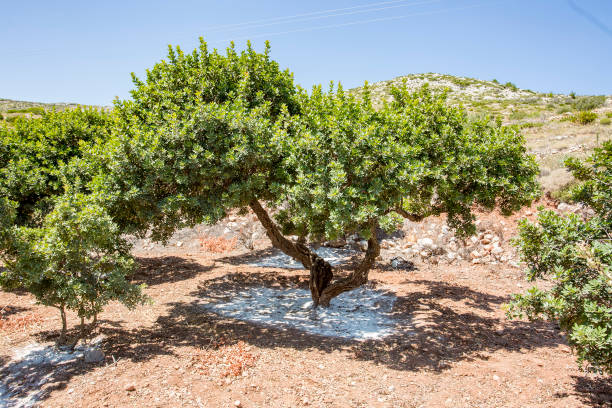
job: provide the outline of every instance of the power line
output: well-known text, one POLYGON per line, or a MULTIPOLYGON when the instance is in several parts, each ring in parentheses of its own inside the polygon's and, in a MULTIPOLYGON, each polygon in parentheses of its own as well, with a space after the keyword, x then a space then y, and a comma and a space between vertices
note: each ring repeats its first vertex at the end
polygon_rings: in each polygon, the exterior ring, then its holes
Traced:
MULTIPOLYGON (((374 12, 403 7, 409 7, 440 2, 444 0, 425 0, 427 1, 422 1, 405 4, 399 4, 381 7, 372 7, 362 10, 347 11, 339 13, 331 13, 327 11, 321 12, 307 13, 310 14, 323 14, 321 15, 306 17, 296 16, 280 17, 268 20, 262 20, 263 23, 245 23, 230 25, 234 27, 220 28, 222 27, 207 30, 207 33, 225 31, 233 31, 277 25, 322 19, 340 16, 351 15, 374 12), (263 21, 271 21, 264 23, 263 21)), ((384 3, 397 3, 398 1, 384 3)), ((407 0, 399 0, 403 2, 407 0)))
POLYGON ((242 40, 248 40, 254 38, 270 37, 280 35, 329 29, 355 25, 372 23, 386 21, 398 20, 410 17, 439 14, 454 11, 460 11, 503 2, 508 0, 501 0, 489 2, 472 4, 468 6, 442 9, 430 11, 408 14, 399 16, 385 17, 342 23, 318 26, 292 30, 260 34, 237 38, 210 41, 209 43, 218 43, 242 40))
POLYGON ((390 1, 386 1, 362 5, 343 8, 325 10, 306 13, 298 14, 290 16, 275 17, 275 18, 257 20, 249 22, 227 24, 214 27, 211 27, 210 30, 220 30, 234 27, 238 26, 255 24, 264 23, 281 20, 290 19, 315 15, 350 10, 379 6, 389 4, 402 3, 408 0, 392 0, 390 1))

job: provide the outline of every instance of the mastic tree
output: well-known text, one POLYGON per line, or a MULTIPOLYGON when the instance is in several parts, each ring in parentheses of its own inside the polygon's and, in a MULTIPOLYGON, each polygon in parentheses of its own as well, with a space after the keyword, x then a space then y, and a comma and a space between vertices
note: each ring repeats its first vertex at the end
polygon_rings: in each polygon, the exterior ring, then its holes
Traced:
POLYGON ((294 86, 291 74, 269 58, 269 46, 262 55, 250 47, 238 54, 232 45, 224 55, 209 51, 203 39, 199 49, 187 54, 171 47, 167 59, 153 66, 143 82, 134 76, 132 99, 114 104, 120 121, 118 132, 104 150, 103 171, 94 180, 92 188, 104 193, 113 218, 127 231, 152 234, 153 239, 166 240, 176 228, 201 222, 215 223, 233 209, 252 210, 266 230, 272 244, 310 269, 310 289, 315 304, 327 305, 334 296, 365 283, 379 251, 376 228, 394 229, 400 216, 419 221, 427 216, 448 213, 449 221, 460 235, 474 232, 472 209, 476 206, 489 209, 499 206, 506 214, 531 201, 538 194, 535 159, 526 153, 523 137, 516 131, 485 120, 471 121, 463 109, 446 105, 445 94, 435 94, 426 87, 413 94, 404 87, 393 90, 393 102, 378 111, 374 110, 367 91, 359 100, 340 89, 324 92, 317 86, 310 94, 294 86), (307 242, 336 237, 356 231, 369 240, 364 260, 346 276, 334 281, 333 268, 309 248, 307 242), (298 240, 289 240, 286 235, 298 235, 298 240))
POLYGON ((78 109, 73 111, 51 112, 38 119, 19 119, 13 128, 0 128, 0 248, 0 286, 4 288, 27 290, 42 304, 58 308, 62 319, 61 343, 66 339, 66 309, 75 310, 81 319, 81 330, 87 317, 96 320, 97 315, 110 300, 120 300, 129 307, 145 300, 140 287, 130 284, 127 278, 134 266, 128 247, 119 229, 105 210, 103 197, 86 194, 86 185, 94 171, 85 157, 96 146, 100 146, 109 137, 112 119, 107 113, 92 109, 78 109))
POLYGON ((528 264, 527 277, 531 282, 537 279, 550 279, 553 283, 552 289, 546 290, 534 287, 522 295, 515 295, 507 313, 512 317, 526 316, 530 319, 546 318, 557 322, 568 335, 569 342, 576 352, 580 363, 588 364, 597 370, 612 374, 612 148, 612 142, 606 142, 584 163, 574 158, 566 160, 566 165, 580 183, 572 192, 573 199, 587 205, 595 211, 595 216, 586 219, 576 214, 561 215, 549 210, 540 212, 537 223, 531 223, 525 220, 521 223, 517 243, 522 259, 528 264))

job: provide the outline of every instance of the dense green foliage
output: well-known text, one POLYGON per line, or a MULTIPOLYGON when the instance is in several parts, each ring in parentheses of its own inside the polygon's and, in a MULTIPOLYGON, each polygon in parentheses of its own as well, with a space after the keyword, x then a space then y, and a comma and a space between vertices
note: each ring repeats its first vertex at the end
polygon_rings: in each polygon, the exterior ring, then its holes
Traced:
POLYGON ((318 87, 309 95, 301 93, 302 114, 296 121, 298 130, 292 134, 287 164, 295 174, 295 182, 287 188, 283 199, 287 204, 278 216, 286 231, 316 238, 334 238, 354 231, 368 237, 371 222, 393 229, 397 224, 397 216, 401 214, 416 219, 447 212, 449 224, 462 236, 474 232, 472 209, 474 204, 490 209, 498 204, 505 213, 510 213, 533 199, 538 191, 534 179, 537 167, 532 157, 526 154, 523 139, 515 130, 490 123, 489 118, 470 122, 464 110, 447 105, 445 94, 434 94, 426 86, 413 94, 404 86, 392 89, 393 102, 376 111, 372 108, 367 88, 360 102, 345 94, 342 89, 325 93, 318 87))
POLYGON ((111 118, 108 114, 92 109, 77 109, 67 111, 46 113, 42 118, 32 119, 20 118, 14 122, 14 127, 0 126, 0 194, 17 203, 16 218, 18 223, 33 226, 41 223, 45 215, 51 210, 53 197, 63 193, 62 166, 74 158, 81 156, 86 149, 95 142, 109 139, 111 118))
POLYGON ((86 196, 76 192, 89 178, 91 173, 82 156, 94 145, 100 146, 109 138, 112 119, 102 111, 80 110, 47 113, 40 119, 18 119, 14 128, 0 127, 0 258, 4 266, 0 271, 0 285, 5 288, 25 289, 33 294, 40 303, 60 308, 65 333, 65 309, 73 309, 83 319, 96 316, 105 304, 114 299, 119 300, 131 307, 136 303, 143 301, 140 288, 129 284, 125 276, 134 268, 127 245, 121 237, 121 232, 103 207, 104 200, 94 196, 86 196))
POLYGON ((599 370, 612 374, 612 244, 610 240, 612 235, 612 142, 606 142, 601 149, 597 149, 586 165, 573 158, 565 163, 580 182, 573 190, 573 199, 582 202, 595 210, 595 216, 586 220, 574 214, 560 215, 552 211, 540 212, 536 225, 523 220, 517 242, 522 257, 529 267, 527 275, 530 280, 553 277, 554 285, 550 290, 533 288, 523 295, 516 295, 508 313, 514 317, 525 315, 531 319, 545 317, 559 322, 562 329, 568 332, 570 344, 575 348, 580 362, 587 362, 599 370))
POLYGON ((7 113, 33 113, 39 115, 43 115, 45 114, 45 110, 44 108, 39 106, 34 106, 36 107, 32 107, 20 109, 13 109, 7 110, 7 113))
POLYGON ((537 193, 534 177, 537 171, 534 160, 526 154, 522 137, 511 129, 489 125, 487 120, 470 124, 464 112, 447 106, 443 95, 435 96, 426 88, 412 95, 405 90, 395 90, 395 102, 376 113, 367 97, 359 102, 342 91, 325 93, 317 88, 310 94, 295 89, 290 72, 281 70, 267 55, 254 52, 251 47, 239 54, 231 47, 224 56, 208 50, 203 41, 199 50, 189 54, 171 48, 167 59, 148 71, 146 82, 134 78, 133 100, 115 103, 122 129, 106 152, 104 176, 95 181, 108 200, 114 218, 131 231, 151 230, 157 239, 167 238, 175 228, 200 222, 214 222, 223 217, 229 209, 245 207, 254 199, 285 207, 277 216, 285 231, 315 239, 337 236, 357 230, 367 235, 370 223, 394 224, 389 217, 395 208, 419 218, 448 211, 452 224, 464 232, 472 230, 470 207, 477 203, 491 209, 496 203, 509 212, 530 201, 537 193))
POLYGON ((284 155, 279 149, 286 136, 282 118, 297 111, 296 90, 291 74, 269 58, 267 46, 264 54, 256 53, 250 46, 239 54, 231 46, 225 55, 209 51, 202 40, 199 50, 189 54, 170 48, 168 60, 157 64, 149 71, 145 83, 134 77, 135 88, 132 92, 132 100, 115 103, 120 123, 117 137, 106 147, 103 163, 103 176, 96 180, 96 188, 104 192, 113 217, 129 232, 145 231, 151 228, 154 238, 165 239, 178 227, 199 222, 214 222, 224 217, 228 209, 247 206, 254 197, 268 201, 276 200, 280 190, 289 180, 282 163, 284 155))
POLYGON ((584 125, 594 122, 597 118, 598 117, 596 113, 588 111, 580 111, 575 114, 576 115, 571 116, 571 120, 572 122, 584 125))

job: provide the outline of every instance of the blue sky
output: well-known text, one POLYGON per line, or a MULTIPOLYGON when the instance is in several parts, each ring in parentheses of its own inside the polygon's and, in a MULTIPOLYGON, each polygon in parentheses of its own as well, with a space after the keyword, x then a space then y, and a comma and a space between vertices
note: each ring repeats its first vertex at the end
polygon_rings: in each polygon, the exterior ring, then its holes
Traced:
POLYGON ((132 86, 129 72, 141 75, 144 70, 165 57, 167 44, 179 45, 186 50, 193 49, 202 35, 212 46, 223 50, 233 38, 240 49, 250 37, 256 49, 261 50, 266 39, 271 41, 273 58, 293 72, 297 83, 305 87, 339 80, 347 88, 411 73, 434 72, 513 82, 520 87, 538 91, 586 94, 612 94, 612 0, 576 0, 572 2, 564 0, 339 0, 283 1, 275 0, 195 1, 168 0, 44 1, 3 1, 0 8, 0 98, 48 102, 75 102, 89 104, 110 105, 115 96, 126 99, 132 86))

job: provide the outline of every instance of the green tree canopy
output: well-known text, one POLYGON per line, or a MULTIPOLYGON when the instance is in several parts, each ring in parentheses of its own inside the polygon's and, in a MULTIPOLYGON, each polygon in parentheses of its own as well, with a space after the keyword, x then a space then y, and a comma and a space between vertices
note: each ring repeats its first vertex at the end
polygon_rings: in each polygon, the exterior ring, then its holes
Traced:
POLYGON ((232 45, 225 54, 209 53, 203 41, 199 49, 188 55, 171 48, 167 59, 148 72, 146 82, 135 79, 132 100, 115 103, 119 122, 117 134, 105 148, 101 174, 94 179, 94 188, 106 197, 111 215, 125 230, 143 233, 150 230, 156 239, 165 240, 177 227, 220 220, 230 209, 250 207, 262 222, 273 244, 311 270, 311 289, 315 303, 328 304, 331 297, 364 283, 379 251, 374 231, 379 225, 392 229, 400 215, 417 220, 433 214, 448 213, 453 227, 462 235, 473 231, 471 208, 476 204, 490 209, 497 205, 509 213, 534 198, 538 191, 535 179, 538 170, 532 157, 527 155, 523 138, 514 130, 492 124, 487 120, 471 122, 463 110, 446 105, 444 95, 437 95, 425 88, 413 94, 402 88, 394 90, 394 102, 375 112, 367 94, 360 102, 340 89, 324 93, 317 87, 309 94, 293 85, 291 73, 279 69, 266 52, 258 55, 250 46, 238 55, 232 45), (305 241, 339 236, 356 230, 369 239, 369 248, 361 265, 346 278, 331 286, 332 268, 305 245, 305 241), (282 234, 295 233, 301 237, 296 243, 282 234), (276 214, 274 222, 263 203, 276 214))
POLYGON ((91 108, 77 109, 58 112, 52 111, 44 113, 42 118, 31 119, 21 118, 15 121, 12 127, 0 124, 0 194, 17 203, 16 216, 16 223, 32 226, 41 223, 47 213, 51 210, 53 197, 63 193, 64 180, 61 173, 63 165, 82 155, 85 150, 94 143, 108 139, 111 132, 111 117, 105 112, 91 108))

